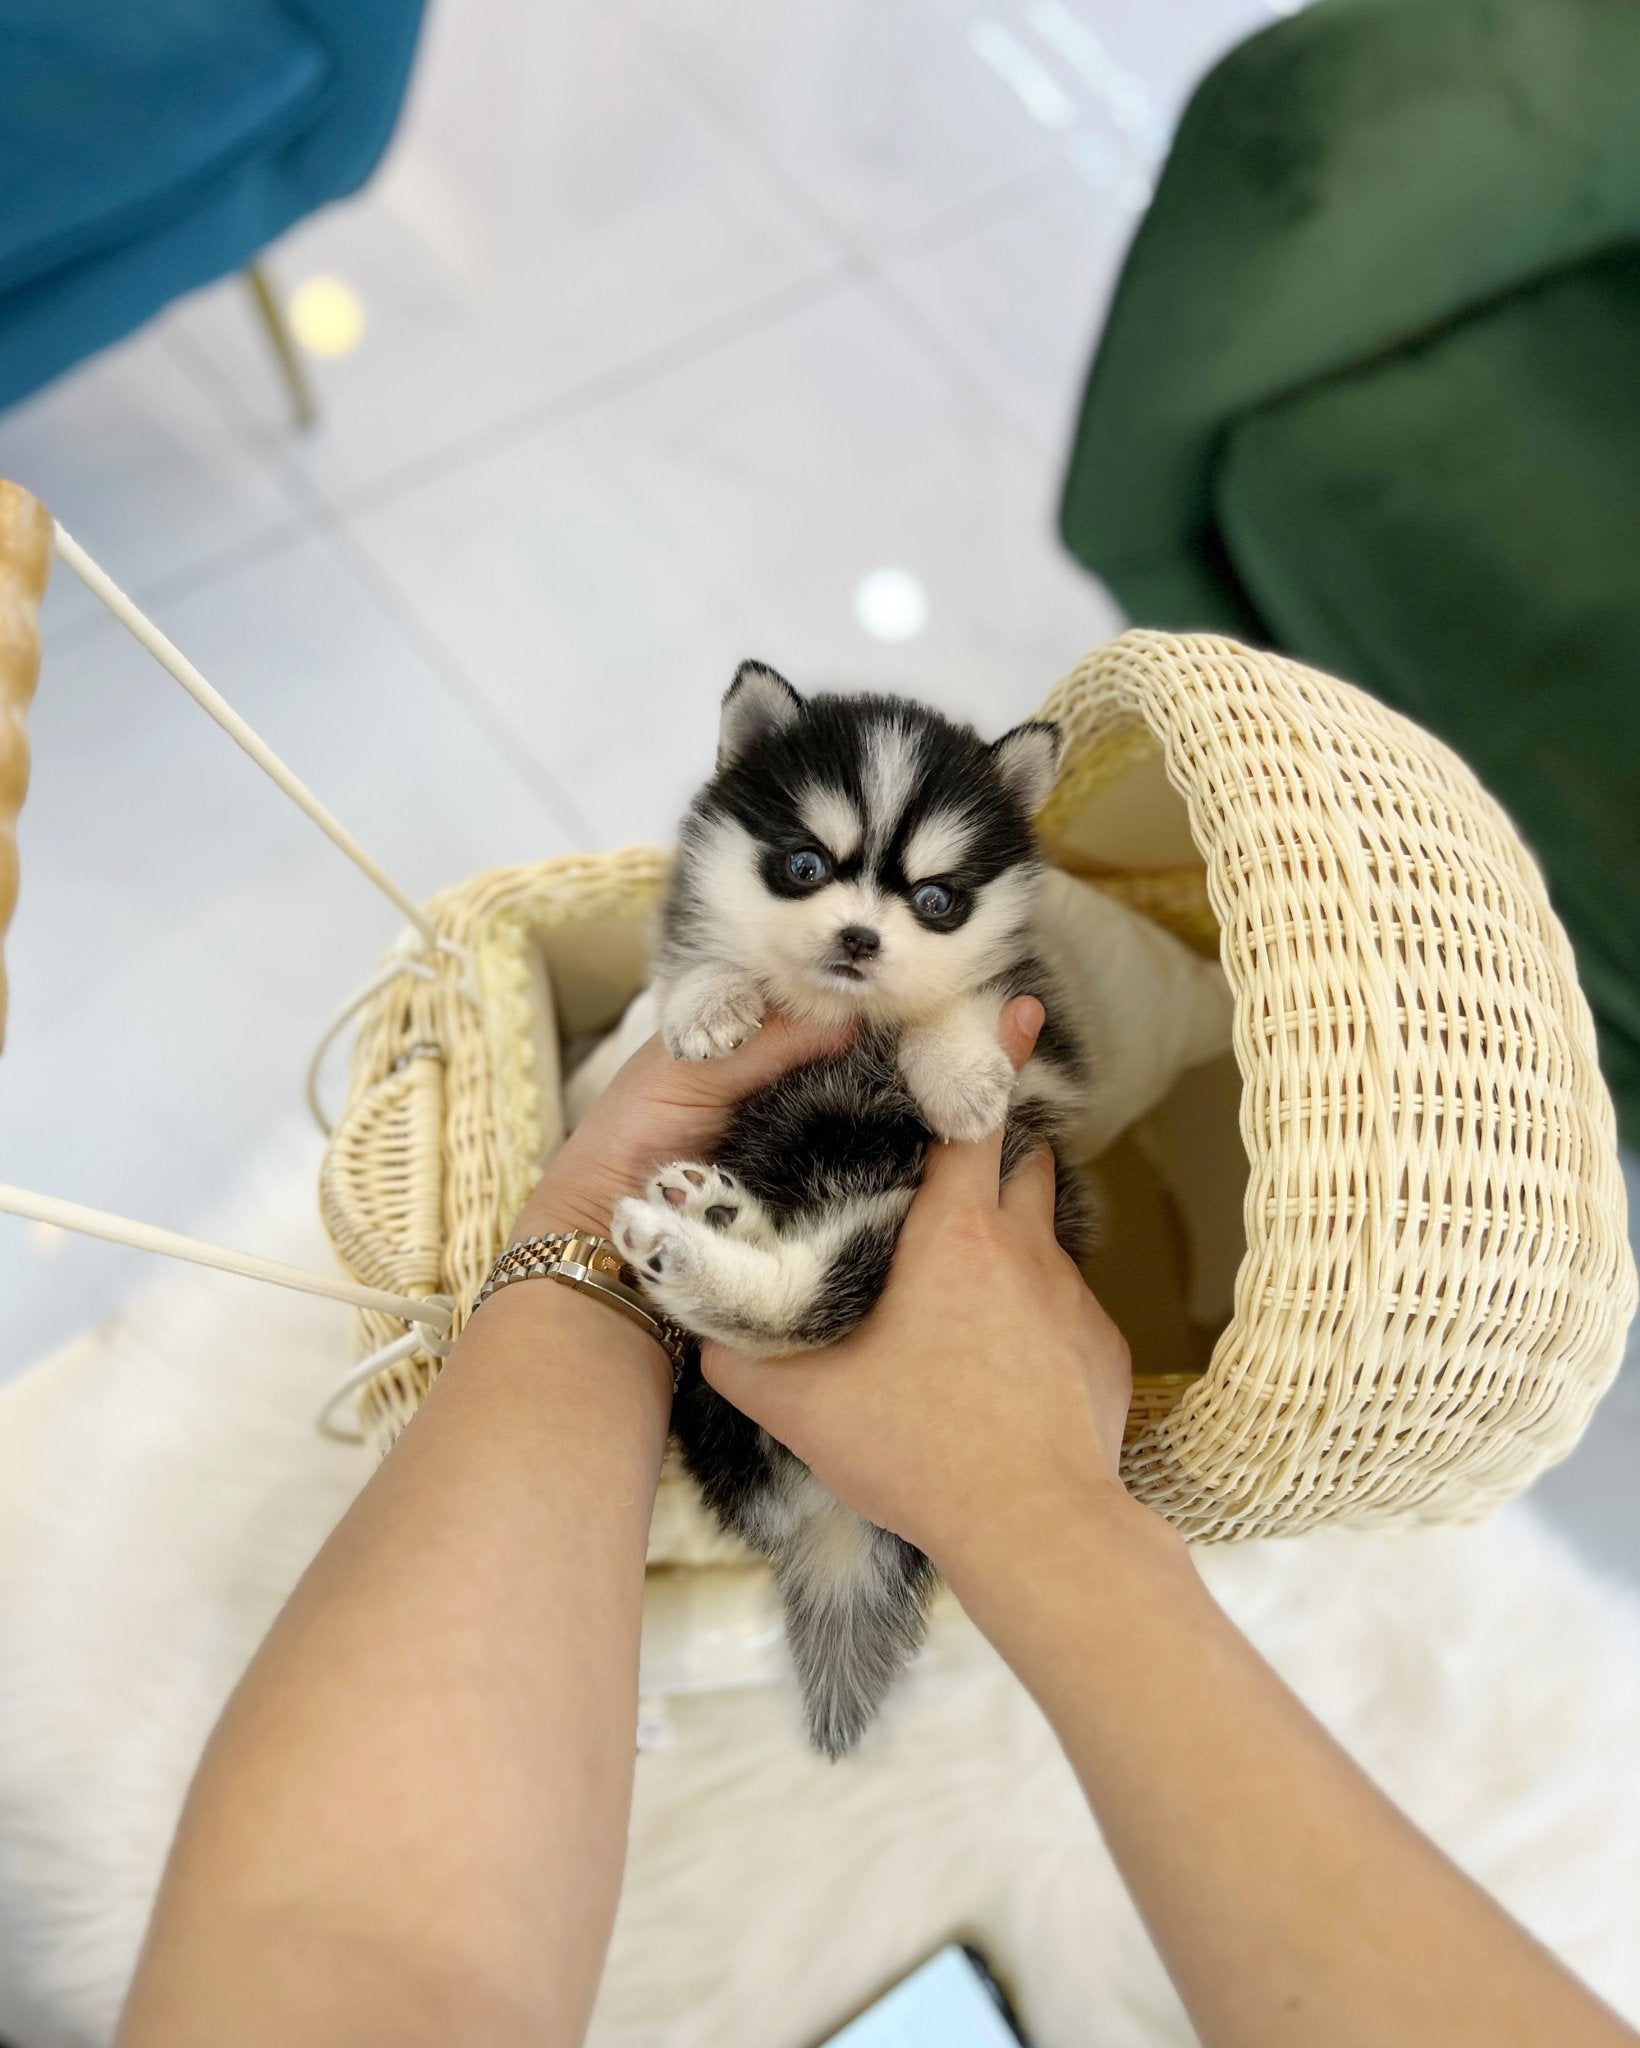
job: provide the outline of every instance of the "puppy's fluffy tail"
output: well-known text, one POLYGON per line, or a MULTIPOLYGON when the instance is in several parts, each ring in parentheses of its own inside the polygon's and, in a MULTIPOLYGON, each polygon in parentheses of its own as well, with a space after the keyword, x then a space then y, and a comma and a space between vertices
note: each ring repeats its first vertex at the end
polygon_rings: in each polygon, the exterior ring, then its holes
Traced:
POLYGON ((854 1749, 899 1671, 922 1642, 933 1569, 921 1551, 856 1515, 809 1479, 804 1514, 783 1545, 776 1565, 789 1642, 803 1694, 813 1746, 835 1760, 854 1749))

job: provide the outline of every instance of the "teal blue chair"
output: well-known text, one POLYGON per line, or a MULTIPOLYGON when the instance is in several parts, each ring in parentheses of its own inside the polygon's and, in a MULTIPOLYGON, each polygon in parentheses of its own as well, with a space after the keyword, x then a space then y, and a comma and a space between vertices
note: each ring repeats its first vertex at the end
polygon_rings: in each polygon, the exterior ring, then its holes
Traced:
MULTIPOLYGON (((381 156, 397 120, 414 53, 424 0, 0 0, 0 408, 16 402, 92 353, 134 330, 172 299, 231 271, 246 269, 267 244, 306 213, 360 186, 381 156)), ((272 300, 263 288, 262 312, 273 319, 272 300)))

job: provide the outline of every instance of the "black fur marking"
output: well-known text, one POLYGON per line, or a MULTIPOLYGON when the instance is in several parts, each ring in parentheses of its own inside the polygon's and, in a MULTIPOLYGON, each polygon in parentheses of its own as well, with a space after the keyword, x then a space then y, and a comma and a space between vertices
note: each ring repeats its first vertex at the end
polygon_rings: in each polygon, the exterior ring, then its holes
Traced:
POLYGON ((718 1160, 769 1213, 777 1229, 847 1200, 916 1186, 929 1137, 895 1064, 892 1040, 881 1034, 863 1034, 851 1050, 792 1070, 739 1106, 719 1147, 718 1160))
POLYGON ((1044 1022, 1036 1043, 1035 1057, 1059 1069, 1081 1085, 1086 1083, 1085 1064, 1080 1047, 1053 1004, 1044 998, 1053 988, 1052 976, 1040 960, 1030 955, 1024 955, 988 984, 1006 1001, 1023 995, 1033 995, 1044 1001, 1044 1022))
MULTIPOLYGON (((792 1229, 848 1199, 913 1190, 919 1184, 930 1140, 895 1066, 891 1039, 869 1034, 847 1052, 793 1070, 742 1104, 722 1142, 719 1158, 781 1229, 792 1229)), ((787 1626, 816 1745, 834 1758, 852 1749, 901 1665, 920 1645, 932 1568, 920 1552, 877 1531, 890 1550, 877 1549, 850 1607, 819 1615, 811 1598, 786 1604, 787 1626)), ((797 1462, 704 1382, 692 1360, 674 1407, 673 1422, 688 1467, 717 1518, 781 1564, 782 1547, 767 1540, 768 1506, 797 1462)), ((803 1344, 817 1348, 847 1335, 868 1314, 887 1282, 898 1226, 861 1227, 840 1250, 800 1335, 803 1344)), ((1056 1135, 1060 1114, 1047 1102, 1025 1101, 1011 1111, 1004 1137, 1004 1175, 1056 1135)), ((1075 1256, 1086 1232, 1086 1209, 1080 1183, 1056 1158, 1056 1232, 1075 1256)), ((797 1583, 782 1576, 783 1593, 797 1583)))
POLYGON ((719 769, 755 746, 762 737, 791 719, 801 710, 802 700, 786 679, 764 664, 746 660, 739 667, 724 700, 719 753, 719 769))
POLYGON ((702 910, 689 885, 687 853, 711 819, 727 814, 745 829, 760 848, 760 876, 772 895, 789 900, 809 894, 816 885, 796 882, 786 867, 791 854, 817 842, 803 815, 802 797, 816 787, 841 794, 859 812, 865 807, 867 763, 873 736, 891 728, 905 735, 916 750, 916 776, 888 844, 874 855, 864 845, 841 857, 832 848, 834 879, 849 883, 868 873, 886 890, 907 897, 915 883, 936 878, 953 887, 957 901, 936 929, 958 930, 972 912, 977 892, 1010 868, 1037 865, 1038 856, 1029 820, 998 772, 994 751, 973 732, 908 699, 866 694, 799 699, 787 722, 759 730, 698 795, 682 827, 684 858, 663 918, 667 942, 686 950, 702 910), (917 827, 933 814, 960 811, 970 829, 963 858, 937 877, 907 874, 903 855, 917 827))

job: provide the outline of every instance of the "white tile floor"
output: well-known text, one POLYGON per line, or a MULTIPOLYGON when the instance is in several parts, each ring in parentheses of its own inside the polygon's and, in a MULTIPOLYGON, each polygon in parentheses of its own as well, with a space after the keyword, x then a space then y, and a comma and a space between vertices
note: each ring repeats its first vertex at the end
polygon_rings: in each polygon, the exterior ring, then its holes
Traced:
MULTIPOLYGON (((664 835, 708 756, 716 697, 738 658, 755 651, 805 679, 900 685, 998 725, 1118 622, 1108 599, 1057 548, 1051 521, 1077 384, 1125 243, 1188 86, 1219 51, 1290 5, 1276 0, 636 0, 436 0, 403 129, 369 191, 296 230, 271 256, 283 283, 332 272, 358 290, 368 323, 355 353, 314 366, 324 422, 300 440, 238 284, 212 287, 0 422, 0 471, 33 487, 416 894, 495 862, 664 835), (857 581, 880 563, 912 569, 929 593, 926 634, 900 647, 869 640, 852 615, 857 581)), ((18 917, 7 948, 15 994, 0 1087, 0 1177, 195 1228, 221 1204, 269 1127, 295 1109, 308 1047, 399 922, 68 579, 51 591, 18 917)), ((115 1304, 142 1268, 132 1256, 0 1222, 0 1378, 115 1304)), ((1590 1484, 1561 1487, 1607 1549, 1640 1543, 1619 1502, 1611 1432, 1595 1434, 1590 1484)))

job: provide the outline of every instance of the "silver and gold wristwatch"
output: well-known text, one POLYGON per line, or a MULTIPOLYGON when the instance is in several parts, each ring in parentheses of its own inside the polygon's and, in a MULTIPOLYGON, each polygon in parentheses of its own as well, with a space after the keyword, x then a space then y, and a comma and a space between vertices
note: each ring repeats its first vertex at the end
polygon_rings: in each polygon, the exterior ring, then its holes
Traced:
POLYGON ((497 1291, 517 1281, 540 1278, 555 1280, 601 1298, 626 1318, 648 1330, 663 1347, 671 1364, 675 1391, 691 1339, 688 1331, 647 1302, 640 1291, 638 1277, 609 1240, 587 1232, 564 1232, 535 1237, 509 1246, 499 1255, 473 1303, 473 1313, 497 1291))

